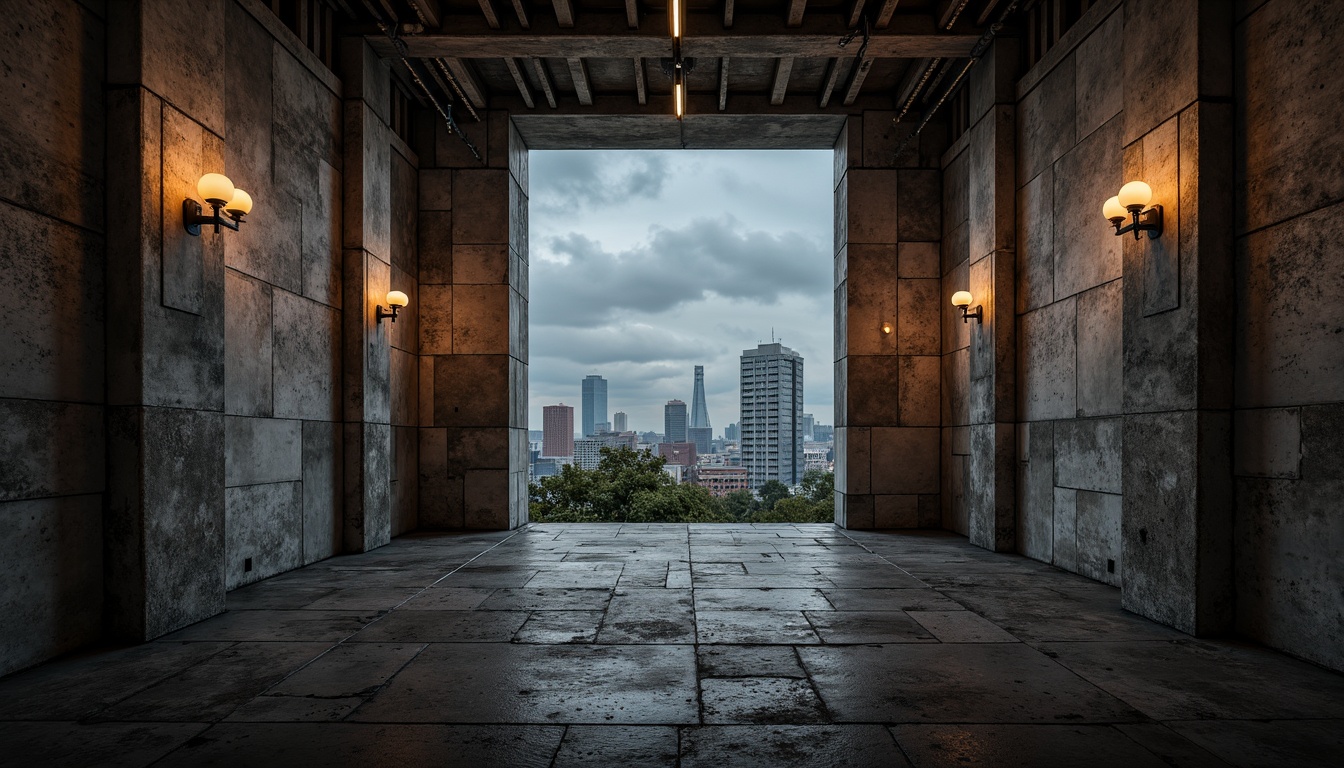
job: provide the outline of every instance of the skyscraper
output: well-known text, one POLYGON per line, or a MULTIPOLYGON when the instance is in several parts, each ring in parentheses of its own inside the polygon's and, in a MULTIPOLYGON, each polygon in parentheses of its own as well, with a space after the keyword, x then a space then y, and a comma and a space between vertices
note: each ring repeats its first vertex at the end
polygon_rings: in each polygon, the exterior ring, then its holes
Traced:
POLYGON ((622 433, 628 431, 628 415, 624 412, 617 412, 613 414, 613 432, 622 433))
POLYGON ((712 426, 708 415, 704 385, 704 367, 697 365, 694 369, 694 384, 692 405, 689 426, 695 428, 708 428, 712 426))
POLYGON ((685 402, 678 400, 671 400, 665 406, 665 427, 663 442, 668 443, 682 443, 687 442, 687 408, 685 402))
POLYGON ((583 436, 589 436, 595 434, 597 425, 608 421, 607 410, 607 380, 596 374, 586 376, 582 383, 582 418, 583 436))
POLYGON ((777 480, 787 485, 796 485, 801 479, 804 467, 802 417, 803 399, 803 357, 779 343, 759 344, 755 350, 744 350, 740 359, 741 464, 748 469, 748 484, 753 490, 769 480, 777 480))
POLYGON ((573 417, 573 407, 562 404, 543 407, 543 438, 541 455, 548 457, 566 457, 573 456, 574 450, 573 417))
POLYGON ((814 415, 810 413, 804 413, 802 416, 802 426, 804 438, 807 440, 813 439, 814 415))

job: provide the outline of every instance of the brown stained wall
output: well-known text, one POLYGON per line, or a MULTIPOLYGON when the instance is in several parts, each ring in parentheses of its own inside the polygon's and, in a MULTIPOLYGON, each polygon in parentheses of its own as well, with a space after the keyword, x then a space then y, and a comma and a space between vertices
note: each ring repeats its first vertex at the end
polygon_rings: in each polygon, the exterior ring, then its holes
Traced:
POLYGON ((1336 669, 1344 667, 1344 509, 1344 335, 1344 139, 1339 130, 1339 105, 1344 102, 1344 83, 1338 76, 1339 52, 1344 45, 1344 6, 1336 2, 1269 0, 1236 21, 1234 40, 1236 83, 1236 265, 1237 299, 1234 438, 1236 487, 1236 627, 1239 633, 1336 669))
POLYGON ((81 3, 33 1, 8 5, 5 13, 25 23, 7 25, 0 39, 4 72, 0 84, 0 214, 0 348, 0 529, 5 530, 0 552, 0 666, 0 676, 96 639, 101 631, 102 583, 102 513, 105 486, 104 453, 104 134, 99 130, 78 130, 83 124, 102 125, 106 19, 81 3))

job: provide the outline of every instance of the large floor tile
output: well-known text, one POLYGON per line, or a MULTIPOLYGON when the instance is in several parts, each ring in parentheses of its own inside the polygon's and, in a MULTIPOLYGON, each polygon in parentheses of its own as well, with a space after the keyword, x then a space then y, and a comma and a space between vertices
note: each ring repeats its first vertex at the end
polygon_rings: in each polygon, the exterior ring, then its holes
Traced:
POLYGON ((682 768, 778 768, 783 765, 792 768, 864 768, 872 766, 899 768, 909 764, 886 729, 878 725, 829 726, 825 725, 776 725, 772 726, 709 726, 685 729, 682 736, 682 768))

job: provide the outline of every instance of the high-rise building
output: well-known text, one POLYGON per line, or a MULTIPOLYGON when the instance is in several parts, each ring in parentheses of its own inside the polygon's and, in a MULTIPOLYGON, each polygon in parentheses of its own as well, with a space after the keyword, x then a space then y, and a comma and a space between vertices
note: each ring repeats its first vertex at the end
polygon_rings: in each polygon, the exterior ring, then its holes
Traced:
POLYGON ((694 382, 693 395, 689 426, 693 428, 711 428, 711 423, 708 415, 704 384, 704 367, 697 365, 694 369, 694 382))
POLYGON ((741 465, 747 468, 749 487, 755 489, 767 481, 776 480, 791 486, 800 482, 804 471, 802 408, 803 404, 803 357, 779 343, 759 344, 755 350, 743 350, 740 360, 741 465))
POLYGON ((813 439, 814 415, 809 413, 804 413, 802 416, 802 429, 805 440, 813 439))
POLYGON ((696 445, 698 452, 702 455, 711 453, 713 440, 712 435, 712 429, 709 427, 689 427, 687 431, 687 440, 696 445))
POLYGON ((739 427, 737 423, 731 423, 724 428, 724 439, 730 442, 736 442, 740 439, 739 427))
POLYGON ((637 443, 637 437, 632 433, 620 435, 607 433, 602 435, 580 439, 574 442, 574 464, 583 469, 596 469, 601 462, 601 448, 618 448, 623 447, 634 449, 637 443))
POLYGON ((595 434, 597 425, 608 421, 607 410, 607 380, 599 375, 594 374, 586 376, 582 383, 582 424, 584 437, 595 434))
POLYGON ((543 434, 541 456, 550 457, 568 457, 574 454, 573 407, 562 404, 543 407, 543 434))
POLYGON ((613 414, 613 432, 622 433, 628 431, 628 415, 624 412, 617 412, 613 414))
POLYGON ((688 417, 686 404, 682 401, 673 399, 665 405, 665 427, 663 442, 672 443, 682 443, 687 442, 688 417))

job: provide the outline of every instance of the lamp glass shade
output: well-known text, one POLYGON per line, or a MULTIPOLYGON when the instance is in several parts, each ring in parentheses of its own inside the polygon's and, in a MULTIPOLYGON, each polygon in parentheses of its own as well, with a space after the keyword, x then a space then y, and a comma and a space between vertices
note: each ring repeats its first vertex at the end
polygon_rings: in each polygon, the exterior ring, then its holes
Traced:
POLYGON ((208 201, 220 201, 227 204, 234 196, 235 188, 230 179, 222 174, 214 173, 207 173, 200 178, 197 185, 197 191, 202 198, 208 201))
POLYGON ((969 306, 973 299, 972 294, 967 291, 956 291, 951 298, 951 303, 955 306, 969 306))
POLYGON ((1149 185, 1141 181, 1132 181, 1122 186, 1117 197, 1120 205, 1126 208, 1137 206, 1141 207, 1147 206, 1152 198, 1152 191, 1149 185))
POLYGON ((253 203, 252 198, 244 190, 235 188, 232 197, 225 207, 225 210, 231 213, 236 213, 240 215, 246 215, 251 211, 253 203))
POLYGON ((404 307, 408 305, 409 301, 408 297, 404 292, 398 291, 391 291, 386 295, 386 300, 389 306, 400 307, 404 307))
POLYGON ((1125 207, 1119 203, 1119 196, 1113 196, 1106 201, 1103 207, 1104 216, 1109 220, 1118 218, 1122 219, 1127 217, 1128 213, 1125 207))

